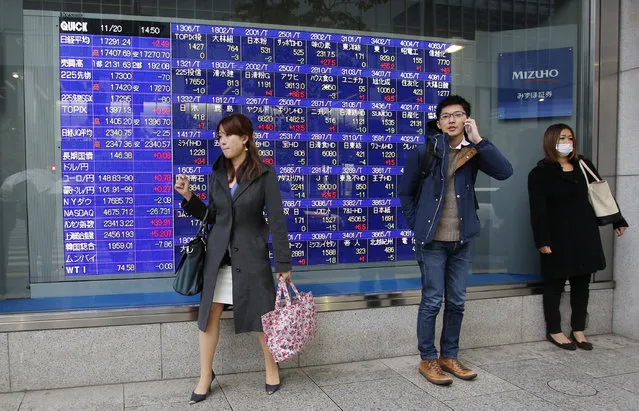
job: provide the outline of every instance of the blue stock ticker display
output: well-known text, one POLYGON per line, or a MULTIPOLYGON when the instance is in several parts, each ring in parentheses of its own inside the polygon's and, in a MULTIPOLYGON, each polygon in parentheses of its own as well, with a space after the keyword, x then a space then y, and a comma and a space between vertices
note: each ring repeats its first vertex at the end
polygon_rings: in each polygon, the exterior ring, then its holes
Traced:
POLYGON ((427 120, 434 117, 436 103, 451 92, 450 60, 445 43, 343 34, 210 25, 121 21, 60 19, 60 43, 61 124, 65 271, 68 276, 173 272, 185 244, 194 236, 198 222, 180 210, 181 196, 173 191, 174 174, 188 174, 194 194, 206 201, 211 165, 221 153, 214 133, 218 121, 232 113, 245 113, 254 123, 256 141, 263 161, 276 167, 282 193, 294 265, 303 266, 340 263, 389 262, 414 259, 412 233, 404 223, 397 196, 399 177, 410 150, 424 141, 427 120))

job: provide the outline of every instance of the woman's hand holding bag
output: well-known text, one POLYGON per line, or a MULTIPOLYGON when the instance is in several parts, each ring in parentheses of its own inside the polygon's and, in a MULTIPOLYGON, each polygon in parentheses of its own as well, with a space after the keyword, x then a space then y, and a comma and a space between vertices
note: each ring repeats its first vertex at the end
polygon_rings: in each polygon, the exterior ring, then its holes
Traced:
POLYGON ((262 315, 262 322, 266 343, 275 361, 280 362, 297 355, 301 350, 317 333, 316 306, 311 292, 299 293, 294 284, 289 279, 289 283, 295 294, 292 299, 289 293, 285 276, 279 276, 278 287, 274 310, 262 315), (285 301, 281 301, 282 292, 285 297, 285 301))

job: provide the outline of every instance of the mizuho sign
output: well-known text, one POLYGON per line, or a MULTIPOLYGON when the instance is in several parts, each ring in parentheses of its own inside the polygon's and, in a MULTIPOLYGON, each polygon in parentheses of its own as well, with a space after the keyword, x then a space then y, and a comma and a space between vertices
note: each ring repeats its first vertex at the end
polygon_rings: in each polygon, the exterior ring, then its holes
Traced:
POLYGON ((549 69, 551 70, 545 69, 547 70, 540 70, 520 71, 516 71, 512 73, 512 80, 521 80, 542 79, 546 79, 555 78, 559 76, 559 71, 556 69, 549 69))
POLYGON ((498 116, 500 120, 512 119, 562 117, 572 116, 574 112, 574 92, 575 88, 574 77, 575 58, 572 47, 506 52, 499 53, 498 58, 497 81, 498 85, 497 98, 498 116))

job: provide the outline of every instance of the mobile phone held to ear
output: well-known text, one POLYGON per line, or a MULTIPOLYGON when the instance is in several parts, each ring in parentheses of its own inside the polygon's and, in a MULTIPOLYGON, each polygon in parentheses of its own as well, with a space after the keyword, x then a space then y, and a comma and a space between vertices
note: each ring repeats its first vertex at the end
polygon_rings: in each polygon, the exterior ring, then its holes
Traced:
POLYGON ((470 133, 472 129, 471 124, 468 122, 467 121, 464 125, 464 128, 467 135, 470 134, 470 133))

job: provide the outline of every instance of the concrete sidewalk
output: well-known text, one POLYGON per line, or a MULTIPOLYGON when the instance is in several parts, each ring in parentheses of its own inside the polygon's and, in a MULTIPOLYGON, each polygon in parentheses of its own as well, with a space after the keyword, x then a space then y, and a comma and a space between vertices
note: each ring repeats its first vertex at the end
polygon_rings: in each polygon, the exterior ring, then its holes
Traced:
POLYGON ((546 342, 540 342, 465 350, 460 353, 460 360, 478 371, 478 379, 468 382, 456 379, 450 387, 439 387, 429 383, 418 373, 419 356, 414 356, 304 368, 285 369, 281 371, 282 389, 269 397, 264 391, 264 376, 262 372, 225 375, 218 375, 211 396, 204 402, 190 407, 187 400, 198 379, 184 379, 5 394, 0 394, 0 410, 193 410, 204 409, 227 410, 498 410, 639 410, 639 342, 614 335, 602 335, 589 338, 596 348, 592 351, 564 351, 546 342))

